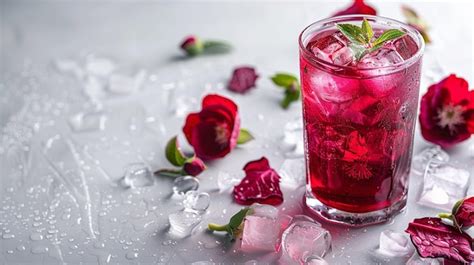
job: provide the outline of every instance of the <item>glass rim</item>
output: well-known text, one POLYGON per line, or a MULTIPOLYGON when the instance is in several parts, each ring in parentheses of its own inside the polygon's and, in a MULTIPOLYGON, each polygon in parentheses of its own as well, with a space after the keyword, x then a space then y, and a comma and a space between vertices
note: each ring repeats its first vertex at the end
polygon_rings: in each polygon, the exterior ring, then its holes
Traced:
POLYGON ((425 47, 425 42, 420 32, 415 28, 398 20, 381 16, 367 15, 344 15, 342 16, 338 16, 322 19, 312 23, 304 28, 299 35, 298 39, 300 51, 304 54, 304 56, 312 62, 318 64, 332 68, 343 69, 355 69, 364 71, 390 69, 397 71, 396 70, 403 66, 412 64, 419 60, 423 54, 425 47), (359 67, 350 65, 350 66, 339 65, 317 57, 306 48, 303 42, 303 35, 309 31, 312 28, 318 25, 323 26, 330 23, 335 23, 339 21, 362 21, 363 17, 372 20, 381 20, 387 22, 395 23, 413 37, 419 46, 416 53, 408 59, 402 62, 391 65, 378 67, 359 67))

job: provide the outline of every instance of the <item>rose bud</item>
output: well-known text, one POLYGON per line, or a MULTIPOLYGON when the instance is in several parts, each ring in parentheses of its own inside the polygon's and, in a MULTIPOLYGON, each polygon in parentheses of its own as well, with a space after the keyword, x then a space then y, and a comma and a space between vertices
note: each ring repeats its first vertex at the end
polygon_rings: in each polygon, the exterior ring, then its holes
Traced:
POLYGON ((204 51, 204 47, 202 42, 200 39, 193 35, 192 35, 185 38, 180 47, 185 51, 188 56, 195 56, 200 54, 204 51))
POLYGON ((459 206, 454 208, 454 214, 455 224, 460 228, 467 228, 474 225, 474 197, 470 197, 470 198, 465 199, 460 202, 459 206))
POLYGON ((192 176, 196 176, 203 172, 207 167, 206 166, 202 160, 197 157, 195 157, 191 159, 191 161, 185 163, 183 167, 183 171, 187 174, 192 176))
POLYGON ((419 118, 422 135, 426 140, 444 147, 449 147, 455 144, 463 141, 469 138, 474 132, 474 91, 469 91, 468 85, 467 81, 454 75, 450 75, 438 83, 430 86, 427 93, 422 97, 420 105, 420 113, 419 118))

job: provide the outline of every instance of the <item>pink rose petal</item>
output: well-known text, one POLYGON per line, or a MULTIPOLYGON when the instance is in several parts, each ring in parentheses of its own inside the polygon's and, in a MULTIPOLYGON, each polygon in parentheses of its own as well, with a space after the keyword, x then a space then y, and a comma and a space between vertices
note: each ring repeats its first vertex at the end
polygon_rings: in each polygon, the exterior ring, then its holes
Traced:
POLYGON ((245 94, 250 88, 255 87, 255 83, 259 76, 257 74, 254 68, 250 67, 239 67, 235 69, 234 69, 232 77, 228 85, 228 89, 237 93, 245 94))
POLYGON ((277 205, 281 204, 283 201, 283 195, 280 189, 279 183, 280 181, 280 177, 274 169, 270 167, 268 160, 264 156, 260 159, 255 161, 248 162, 243 169, 246 175, 238 185, 234 187, 234 200, 239 204, 246 205, 250 205, 255 202, 264 204, 277 205))
POLYGON ((453 227, 442 223, 440 218, 422 218, 420 219, 416 219, 412 222, 411 222, 406 230, 410 235, 412 243, 414 244, 420 256, 434 258, 442 257, 464 263, 466 263, 474 261, 474 253, 471 247, 471 243, 472 239, 466 234, 460 232, 453 227))

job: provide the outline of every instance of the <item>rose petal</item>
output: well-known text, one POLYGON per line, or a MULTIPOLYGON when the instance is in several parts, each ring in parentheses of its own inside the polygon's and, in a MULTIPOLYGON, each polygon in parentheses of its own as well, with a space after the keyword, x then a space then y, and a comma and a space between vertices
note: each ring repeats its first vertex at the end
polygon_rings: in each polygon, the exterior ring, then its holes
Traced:
POLYGON ((229 82, 228 87, 229 90, 239 93, 243 94, 247 92, 250 88, 255 87, 256 80, 257 80, 259 76, 257 74, 254 68, 250 67, 240 67, 235 69, 234 69, 232 77, 229 82))
POLYGON ((366 4, 365 4, 364 0, 355 0, 352 5, 347 8, 336 13, 333 16, 349 15, 354 14, 376 15, 376 10, 372 7, 366 4))
POLYGON ((261 159, 249 162, 245 165, 244 169, 246 176, 238 185, 234 187, 234 200, 238 203, 244 205, 250 205, 255 202, 265 204, 278 205, 283 202, 283 195, 280 189, 279 183, 280 181, 280 177, 274 169, 270 167, 268 160, 263 156, 261 159))
POLYGON ((471 239, 466 233, 461 233, 451 226, 442 223, 441 218, 423 218, 417 219, 410 223, 406 231, 408 233, 420 256, 434 258, 442 257, 465 263, 474 261, 474 253, 471 247, 471 239))
POLYGON ((474 225, 474 197, 471 197, 464 200, 457 210, 454 216, 458 225, 463 228, 467 228, 474 225))

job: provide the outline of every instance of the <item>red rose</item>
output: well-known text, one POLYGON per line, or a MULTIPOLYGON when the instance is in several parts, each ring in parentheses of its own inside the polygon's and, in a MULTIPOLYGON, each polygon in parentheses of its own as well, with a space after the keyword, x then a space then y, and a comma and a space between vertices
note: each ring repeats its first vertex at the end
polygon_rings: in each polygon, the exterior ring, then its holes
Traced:
POLYGON ((197 157, 195 157, 192 161, 188 162, 185 163, 183 167, 184 172, 189 175, 193 176, 197 176, 198 175, 206 169, 206 167, 203 161, 197 157))
POLYGON ((348 15, 355 14, 357 14, 376 15, 376 11, 373 7, 369 6, 364 3, 364 0, 355 0, 351 6, 344 10, 342 10, 333 15, 334 16, 348 15))
POLYGON ((240 119, 238 113, 238 107, 232 100, 218 95, 213 94, 205 96, 202 102, 202 110, 197 113, 192 113, 187 116, 183 131, 188 141, 194 148, 196 155, 203 160, 210 160, 224 157, 236 146, 240 128, 240 119))
POLYGON ((468 91, 468 85, 467 81, 454 75, 450 75, 438 83, 430 86, 427 93, 422 97, 420 107, 420 115, 419 117, 422 135, 427 140, 443 147, 448 147, 467 139, 474 133, 474 91, 468 91))
POLYGON ((467 228, 474 225, 474 197, 470 197, 462 201, 462 202, 459 207, 455 210, 455 214, 454 215, 455 221, 458 227, 463 228, 467 228))
POLYGON ((183 50, 190 56, 194 56, 199 54, 203 52, 204 49, 203 44, 196 36, 192 35, 189 36, 185 38, 180 46, 182 50, 183 50))

